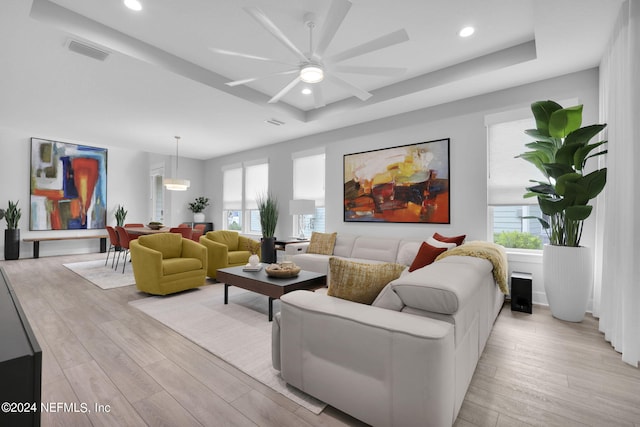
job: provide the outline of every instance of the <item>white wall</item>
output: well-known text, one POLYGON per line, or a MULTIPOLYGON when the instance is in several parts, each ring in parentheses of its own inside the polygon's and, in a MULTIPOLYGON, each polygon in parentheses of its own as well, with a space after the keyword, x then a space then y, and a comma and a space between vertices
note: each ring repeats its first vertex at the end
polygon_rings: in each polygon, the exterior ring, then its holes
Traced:
MULTIPOLYGON (((153 155, 149 153, 112 147, 91 141, 64 141, 81 144, 108 148, 107 168, 108 178, 107 190, 108 224, 115 225, 114 212, 118 204, 122 204, 128 212, 125 222, 140 222, 145 223, 149 221, 151 189, 149 174, 152 163, 166 162, 166 171, 173 171, 171 156, 153 155)), ((8 200, 19 201, 19 207, 23 210, 19 226, 22 238, 46 236, 50 237, 59 236, 79 235, 87 232, 83 230, 29 231, 30 163, 30 138, 34 136, 54 140, 62 140, 53 135, 33 135, 28 131, 4 128, 0 128, 0 205, 4 210, 8 205, 8 200)), ((204 161, 180 158, 180 176, 191 180, 191 188, 185 192, 165 192, 166 224, 173 225, 192 220, 192 215, 186 204, 204 193, 203 169, 204 161)), ((40 256, 95 252, 99 251, 99 240, 59 241, 44 242, 40 244, 40 256)), ((20 252, 20 258, 28 258, 33 256, 32 244, 22 242, 20 252)), ((0 233, 3 237, 7 221, 1 220, 0 225, 0 233)), ((0 254, 4 254, 4 238, 0 238, 0 254)))
MULTIPOLYGON (((214 186, 207 188, 208 195, 215 200, 213 214, 219 224, 222 220, 222 166, 243 161, 268 157, 270 164, 270 187, 281 202, 281 215, 276 233, 281 238, 292 234, 292 220, 287 207, 292 195, 292 168, 291 153, 318 147, 326 147, 326 230, 342 233, 364 234, 377 236, 428 237, 436 231, 446 235, 467 234, 469 240, 488 240, 486 192, 487 160, 486 131, 484 120, 486 115, 526 107, 536 100, 578 98, 584 105, 584 123, 596 123, 598 119, 598 70, 592 69, 577 73, 416 111, 249 151, 209 160, 206 167, 205 179, 214 186), (343 155, 356 152, 433 140, 450 137, 450 185, 451 225, 366 223, 343 222, 343 155)), ((511 269, 534 273, 534 301, 545 304, 540 256, 517 255, 510 263, 511 269)), ((587 224, 583 240, 584 245, 593 246, 593 233, 587 224)))

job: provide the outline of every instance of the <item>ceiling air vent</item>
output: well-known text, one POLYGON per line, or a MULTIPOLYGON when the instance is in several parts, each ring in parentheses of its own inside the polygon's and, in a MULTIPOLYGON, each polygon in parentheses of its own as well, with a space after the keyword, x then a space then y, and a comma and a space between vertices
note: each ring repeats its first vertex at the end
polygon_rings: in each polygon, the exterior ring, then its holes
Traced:
POLYGON ((274 118, 269 119, 265 120, 265 122, 276 126, 280 126, 285 124, 285 122, 283 122, 274 118))
POLYGON ((110 53, 107 51, 76 40, 70 39, 67 43, 67 48, 71 51, 84 55, 97 60, 104 61, 109 57, 110 53))

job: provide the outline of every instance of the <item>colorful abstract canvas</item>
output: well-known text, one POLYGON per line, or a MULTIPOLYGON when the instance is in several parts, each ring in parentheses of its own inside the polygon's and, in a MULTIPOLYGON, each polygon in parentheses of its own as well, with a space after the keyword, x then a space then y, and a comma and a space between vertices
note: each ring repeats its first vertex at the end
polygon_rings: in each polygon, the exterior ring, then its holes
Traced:
POLYGON ((344 155, 344 221, 349 222, 359 221, 405 223, 429 223, 446 224, 450 222, 449 185, 449 138, 433 141, 344 155))
POLYGON ((107 149, 47 140, 31 138, 31 165, 30 230, 63 230, 98 229, 105 228, 107 208, 107 149))

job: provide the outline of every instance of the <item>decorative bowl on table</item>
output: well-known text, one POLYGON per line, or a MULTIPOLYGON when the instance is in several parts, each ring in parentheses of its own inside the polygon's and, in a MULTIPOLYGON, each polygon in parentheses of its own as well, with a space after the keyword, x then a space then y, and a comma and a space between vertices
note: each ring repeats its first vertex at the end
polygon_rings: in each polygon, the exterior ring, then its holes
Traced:
POLYGON ((157 230, 161 229, 164 225, 162 223, 156 222, 151 222, 146 226, 152 230, 157 230))
POLYGON ((301 270, 301 268, 293 264, 289 265, 284 265, 275 263, 277 264, 271 264, 264 269, 267 275, 271 277, 282 278, 289 278, 298 276, 301 270))

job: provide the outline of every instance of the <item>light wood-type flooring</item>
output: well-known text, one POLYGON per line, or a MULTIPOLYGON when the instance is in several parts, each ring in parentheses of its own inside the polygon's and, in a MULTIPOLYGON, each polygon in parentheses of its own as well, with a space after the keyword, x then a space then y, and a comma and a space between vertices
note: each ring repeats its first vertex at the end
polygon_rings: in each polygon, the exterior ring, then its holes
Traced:
MULTIPOLYGON (((103 291, 61 265, 65 263, 101 258, 103 253, 0 262, 7 272, 43 350, 42 402, 85 403, 92 413, 63 412, 42 414, 42 426, 108 425, 117 426, 327 426, 364 425, 329 406, 321 415, 315 415, 249 377, 161 324, 128 305, 129 301, 146 297, 132 286, 103 291), (102 405, 103 412, 96 412, 95 404, 102 405)), ((588 315, 583 323, 573 324, 555 320, 546 308, 534 306, 534 314, 512 313, 506 305, 498 318, 486 348, 476 370, 455 426, 625 426, 640 427, 640 370, 625 364, 597 330, 597 320, 588 315)))

